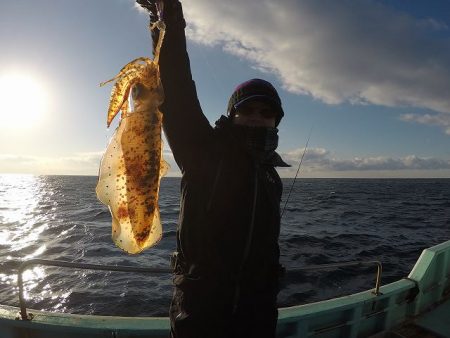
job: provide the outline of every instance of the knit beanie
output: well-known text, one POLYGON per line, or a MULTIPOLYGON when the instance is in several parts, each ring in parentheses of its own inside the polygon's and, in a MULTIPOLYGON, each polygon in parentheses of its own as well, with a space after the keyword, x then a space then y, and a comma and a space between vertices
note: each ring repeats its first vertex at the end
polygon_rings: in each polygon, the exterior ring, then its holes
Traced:
POLYGON ((267 102, 271 107, 277 111, 276 122, 277 127, 284 114, 281 104, 281 100, 276 90, 270 82, 260 79, 251 79, 237 86, 234 91, 229 100, 227 112, 227 115, 233 116, 236 108, 242 103, 255 100, 256 101, 260 101, 267 102))

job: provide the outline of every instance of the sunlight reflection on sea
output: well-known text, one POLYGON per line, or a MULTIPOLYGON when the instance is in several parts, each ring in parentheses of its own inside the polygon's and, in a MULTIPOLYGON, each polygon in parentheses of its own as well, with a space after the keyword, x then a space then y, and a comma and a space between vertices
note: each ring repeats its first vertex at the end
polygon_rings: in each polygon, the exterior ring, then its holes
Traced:
MULTIPOLYGON (((169 243, 161 243, 158 248, 138 256, 129 256, 113 245, 111 240, 110 215, 106 208, 97 201, 94 190, 96 179, 92 177, 44 176, 18 175, 0 175, 0 299, 3 303, 17 306, 17 267, 20 262, 34 258, 82 262, 86 263, 141 266, 167 266, 170 253, 173 249, 172 238, 174 222, 167 226, 169 243)), ((62 268, 33 266, 23 272, 24 296, 29 306, 49 310, 67 310, 74 313, 96 313, 107 308, 105 301, 116 298, 122 299, 115 305, 110 306, 111 311, 117 311, 123 304, 132 300, 147 300, 147 304, 161 304, 160 308, 166 308, 170 292, 170 278, 159 276, 130 276, 126 274, 62 268), (143 290, 147 293, 144 297, 139 293, 143 290)), ((143 315, 150 315, 154 309, 138 301, 130 310, 143 315)), ((169 207, 178 213, 177 196, 161 202, 169 207), (170 204, 174 199, 176 204, 170 204)))

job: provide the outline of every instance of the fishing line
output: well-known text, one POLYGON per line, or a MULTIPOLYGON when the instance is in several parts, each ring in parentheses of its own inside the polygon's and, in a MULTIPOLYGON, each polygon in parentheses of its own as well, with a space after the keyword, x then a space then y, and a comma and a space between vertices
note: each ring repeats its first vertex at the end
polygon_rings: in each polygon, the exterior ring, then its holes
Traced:
POLYGON ((281 214, 280 219, 283 217, 286 207, 290 197, 296 180, 300 170, 303 160, 307 150, 311 135, 313 128, 311 127, 304 150, 301 157, 298 168, 296 174, 292 183, 287 197, 281 214))

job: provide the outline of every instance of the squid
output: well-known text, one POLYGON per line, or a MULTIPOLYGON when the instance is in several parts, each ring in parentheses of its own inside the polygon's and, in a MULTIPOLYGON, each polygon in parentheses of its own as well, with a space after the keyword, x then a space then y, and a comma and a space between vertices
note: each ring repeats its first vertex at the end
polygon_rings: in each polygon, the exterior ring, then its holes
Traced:
POLYGON ((167 173, 169 166, 162 156, 163 146, 161 138, 162 120, 162 115, 158 108, 164 100, 163 88, 160 80, 158 62, 159 53, 164 35, 164 26, 159 26, 160 36, 153 60, 143 57, 138 58, 130 62, 122 68, 117 76, 110 80, 99 84, 102 86, 111 81, 116 81, 112 89, 107 116, 107 124, 108 128, 118 112, 122 112, 120 122, 109 143, 100 163, 98 182, 96 188, 97 197, 104 204, 108 206, 112 217, 112 239, 115 244, 129 254, 137 254, 159 242, 162 237, 162 228, 158 202, 160 182, 162 177, 167 173))

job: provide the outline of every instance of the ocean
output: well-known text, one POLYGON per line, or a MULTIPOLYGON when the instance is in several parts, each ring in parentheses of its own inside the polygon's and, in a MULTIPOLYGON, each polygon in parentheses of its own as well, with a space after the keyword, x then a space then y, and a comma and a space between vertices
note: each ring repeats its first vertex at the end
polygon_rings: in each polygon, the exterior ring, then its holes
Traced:
MULTIPOLYGON (((450 239, 450 179, 297 179, 282 221, 280 240, 281 262, 289 270, 314 265, 355 261, 380 260, 383 265, 382 283, 386 284, 407 276, 423 249, 450 239)), ((127 255, 113 244, 111 237, 111 223, 109 210, 97 201, 95 194, 96 177, 71 176, 0 175, 0 304, 18 306, 17 267, 21 261, 34 258, 109 265, 123 265, 141 267, 168 267, 170 254, 175 248, 175 232, 179 209, 179 178, 163 178, 161 186, 160 207, 164 231, 163 238, 158 245, 135 256, 127 255)), ((34 266, 24 272, 25 297, 29 308, 70 313, 129 316, 167 316, 172 290, 170 274, 139 274, 34 266)), ((321 271, 287 273, 278 300, 280 307, 302 304, 332 298, 374 288, 376 266, 338 268, 321 271)), ((285 190, 282 206, 293 179, 283 179, 285 190)))

